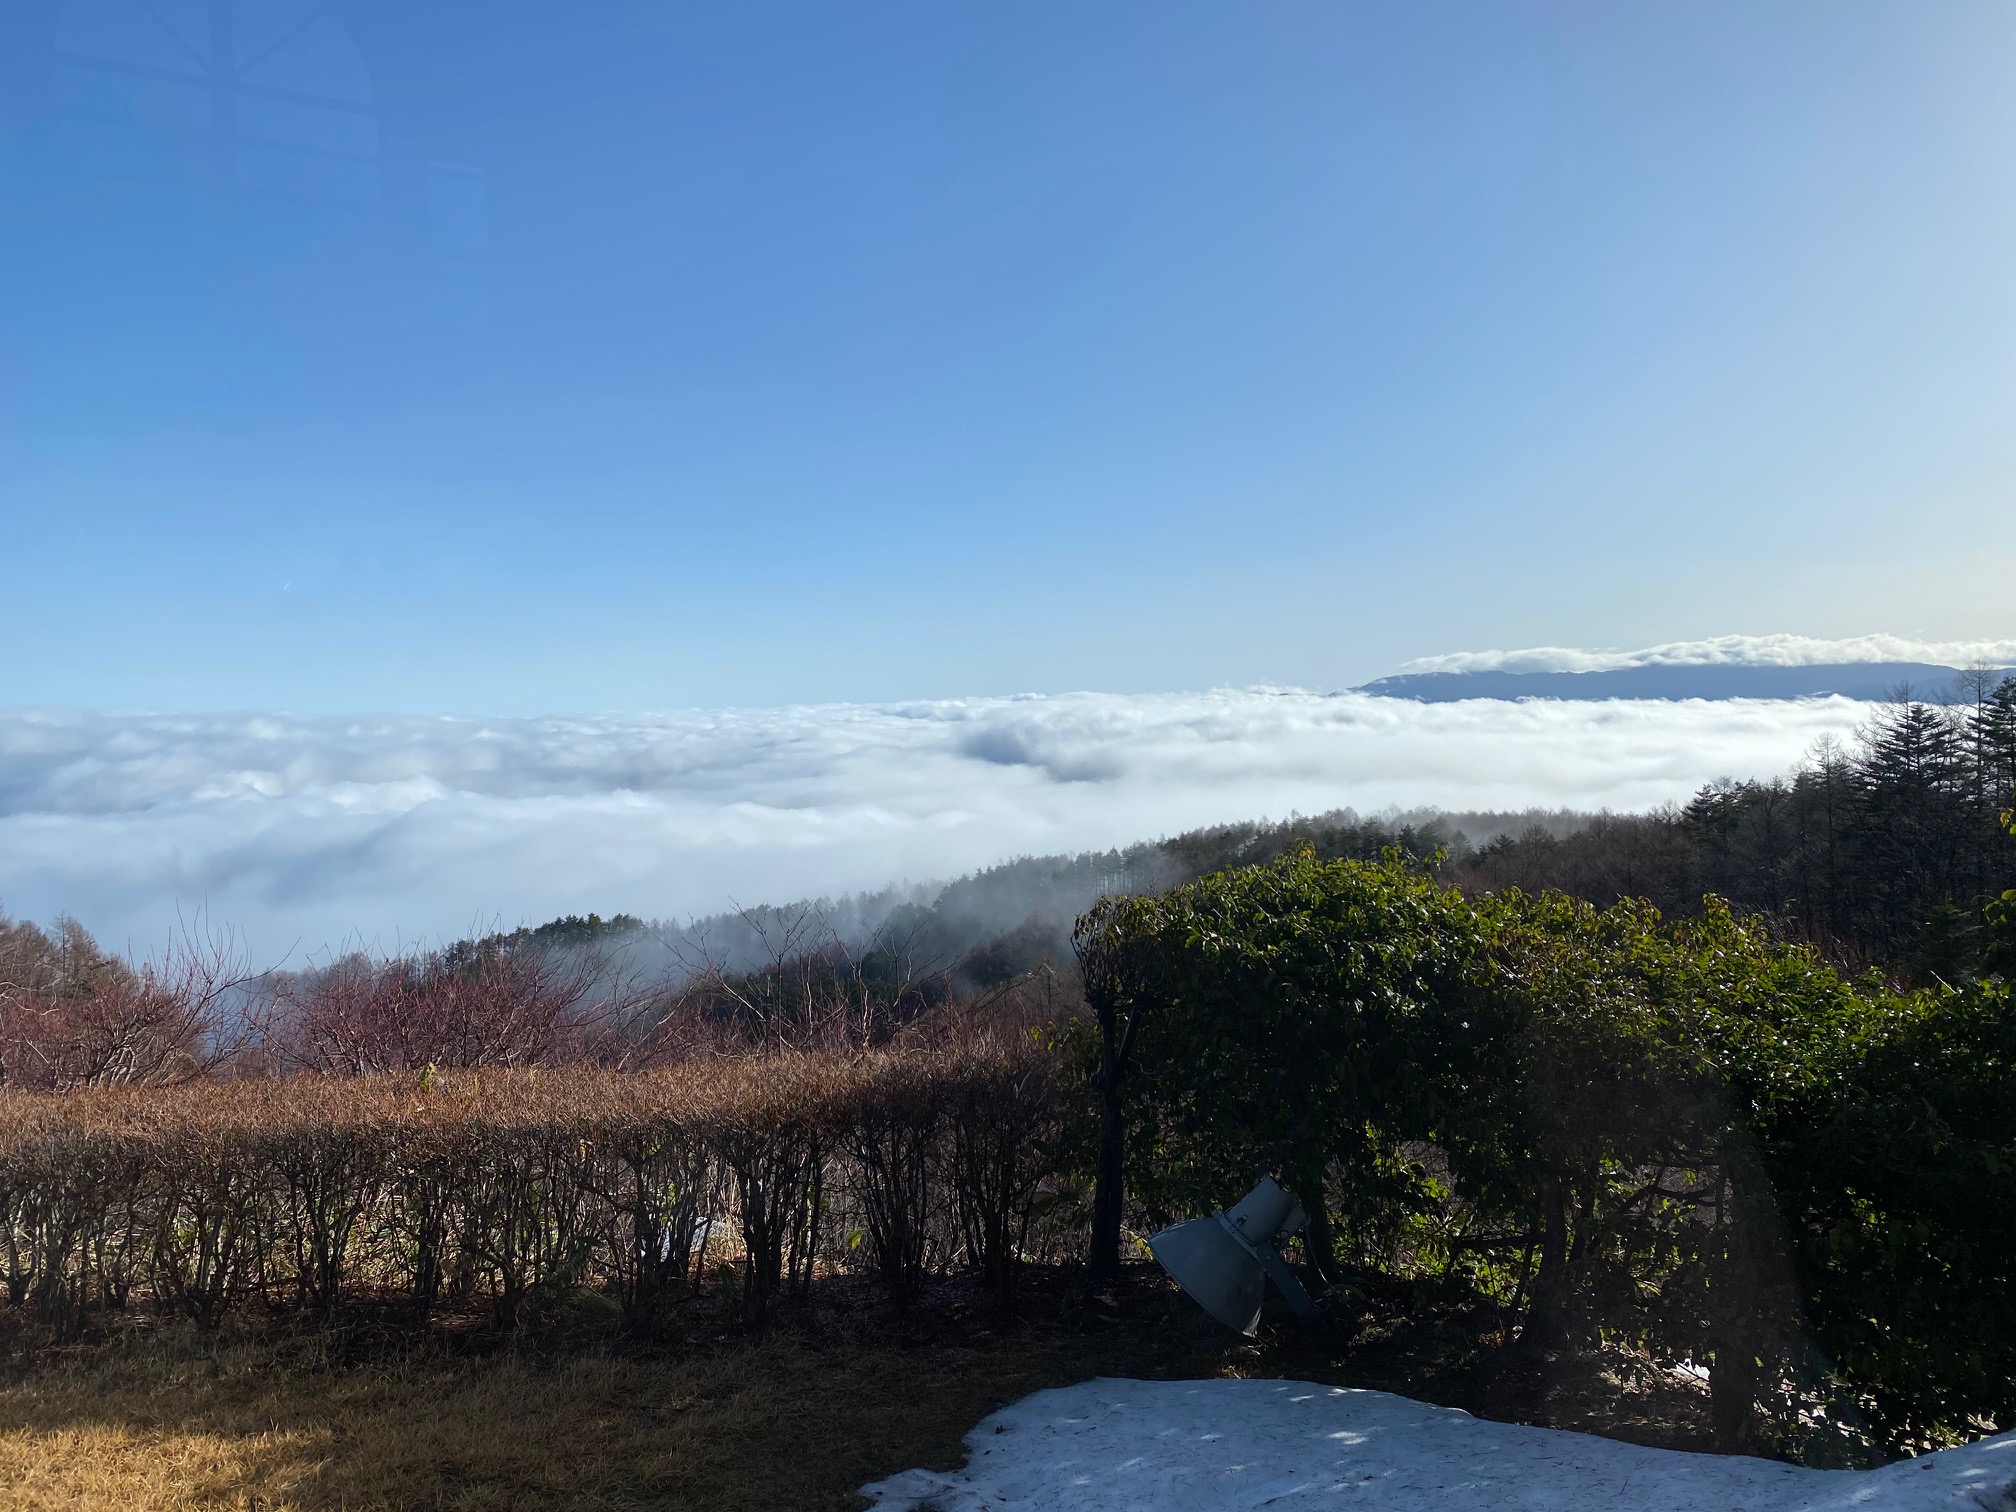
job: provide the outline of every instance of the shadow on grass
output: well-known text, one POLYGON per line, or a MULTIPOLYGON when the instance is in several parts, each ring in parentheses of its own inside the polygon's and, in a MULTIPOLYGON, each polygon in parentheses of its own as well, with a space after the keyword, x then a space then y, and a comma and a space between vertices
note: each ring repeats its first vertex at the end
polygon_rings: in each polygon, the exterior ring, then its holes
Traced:
POLYGON ((0 1503, 17 1509, 207 1508, 694 1509, 832 1509, 864 1507, 854 1487, 916 1464, 950 1469, 963 1461, 962 1436, 989 1412, 1032 1391, 1104 1375, 1145 1377, 1280 1376, 1393 1391, 1514 1420, 1581 1428, 1674 1447, 1698 1447, 1699 1404, 1681 1388, 1650 1389, 1617 1376, 1617 1361, 1517 1367, 1456 1320, 1369 1327, 1352 1339, 1341 1324, 1270 1330, 1252 1344, 1213 1326, 1153 1273, 1142 1272, 1101 1297, 1086 1298, 1066 1276, 1044 1278, 1010 1319, 951 1287, 900 1317, 860 1283, 824 1283, 799 1315, 753 1343, 720 1328, 721 1311, 703 1301, 672 1317, 658 1341, 640 1344, 566 1322, 520 1339, 403 1339, 356 1328, 330 1335, 240 1328, 214 1338, 136 1322, 90 1344, 16 1359, 0 1389, 0 1503))

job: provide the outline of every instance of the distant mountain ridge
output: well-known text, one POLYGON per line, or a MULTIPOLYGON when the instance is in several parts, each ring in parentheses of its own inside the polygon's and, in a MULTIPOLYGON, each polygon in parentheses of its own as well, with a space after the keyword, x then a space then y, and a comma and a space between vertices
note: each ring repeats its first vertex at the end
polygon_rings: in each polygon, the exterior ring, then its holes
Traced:
MULTIPOLYGON (((1351 691, 1422 702, 1449 702, 1469 699, 1652 700, 1789 699, 1832 695, 1867 701, 1888 701, 1904 688, 1919 696, 1943 696, 1961 675, 1960 668, 1923 662, 1845 662, 1813 665, 1653 664, 1585 671, 1431 671, 1396 674, 1363 685, 1351 691)), ((2016 668, 2004 668, 1989 675, 1994 679, 2016 675, 2016 668)))

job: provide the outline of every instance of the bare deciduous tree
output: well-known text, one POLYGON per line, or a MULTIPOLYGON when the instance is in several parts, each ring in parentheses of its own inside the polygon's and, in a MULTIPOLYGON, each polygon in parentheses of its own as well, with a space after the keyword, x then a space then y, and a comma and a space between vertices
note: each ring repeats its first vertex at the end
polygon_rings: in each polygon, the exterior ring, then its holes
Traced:
POLYGON ((50 931, 0 917, 0 1084, 32 1090, 61 1090, 79 1086, 124 1083, 160 1084, 190 1078, 214 1068, 231 1049, 222 1007, 246 975, 229 939, 206 939, 188 932, 156 962, 137 965, 106 954, 75 919, 59 919, 50 931))

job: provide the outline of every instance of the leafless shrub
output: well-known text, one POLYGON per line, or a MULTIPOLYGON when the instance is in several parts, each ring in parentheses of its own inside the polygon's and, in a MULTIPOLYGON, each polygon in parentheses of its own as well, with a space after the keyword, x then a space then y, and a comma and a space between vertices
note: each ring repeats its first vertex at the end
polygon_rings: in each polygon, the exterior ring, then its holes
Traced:
POLYGON ((639 1039, 649 1039, 653 990, 639 986, 595 953, 551 950, 527 944, 460 952, 411 953, 378 962, 356 952, 281 984, 268 1013, 267 1040, 280 1064, 330 1075, 359 1076, 434 1068, 521 1067, 584 1059, 632 1060, 639 1039))
POLYGON ((344 1078, 305 1075, 152 1086, 87 1085, 65 1093, 0 1092, 0 1259, 8 1301, 73 1334, 90 1313, 123 1307, 135 1291, 210 1328, 251 1298, 323 1316, 354 1300, 402 1301, 421 1319, 445 1304, 487 1307, 500 1325, 517 1325, 585 1287, 601 1289, 643 1328, 667 1299, 700 1283, 708 1252, 738 1265, 736 1306, 758 1328, 819 1270, 867 1263, 901 1302, 963 1259, 1005 1294, 1027 1244, 1038 1184, 1057 1159, 1065 1085, 1046 1050, 1025 1039, 1020 1046, 706 1058, 643 1073, 582 1067, 477 1068, 344 1078))
POLYGON ((221 1036, 220 1005, 246 973, 227 940, 206 940, 187 934, 157 963, 135 965, 105 954, 75 920, 59 920, 53 932, 0 917, 0 1085, 38 1091, 123 1083, 159 1084, 188 1079, 211 1068, 227 1050, 221 1036))
POLYGON ((1071 1103, 1045 1063, 1027 1058, 995 1055, 974 1058, 949 1085, 947 1180, 967 1261, 1005 1306, 1011 1300, 1033 1224, 1046 1201, 1045 1180, 1052 1179, 1048 1205, 1054 1206, 1058 1188, 1054 1180, 1067 1160, 1066 1137, 1070 1129, 1071 1103))
POLYGON ((948 1113, 951 1089, 944 1064, 921 1056, 886 1060, 857 1088, 846 1118, 846 1148, 852 1162, 864 1236, 876 1269, 900 1308, 913 1301, 932 1267, 933 1224, 938 1183, 934 1160, 948 1113))

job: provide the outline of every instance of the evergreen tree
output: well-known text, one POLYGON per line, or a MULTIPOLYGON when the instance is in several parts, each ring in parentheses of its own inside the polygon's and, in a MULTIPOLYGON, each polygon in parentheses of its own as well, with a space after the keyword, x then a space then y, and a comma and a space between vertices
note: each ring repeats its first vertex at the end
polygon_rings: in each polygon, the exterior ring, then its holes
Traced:
POLYGON ((1879 716, 1864 737, 1864 749, 1854 766, 1858 792, 1854 827, 1861 933, 1892 959, 1910 959, 1935 905, 1976 894, 1969 871, 1970 779, 1963 741, 1964 723, 1946 710, 1913 700, 1879 716))
POLYGON ((1982 701, 1971 723, 1971 746, 1979 775, 1979 789, 1984 806, 1991 815, 2016 799, 2016 677, 2007 677, 1982 701))

